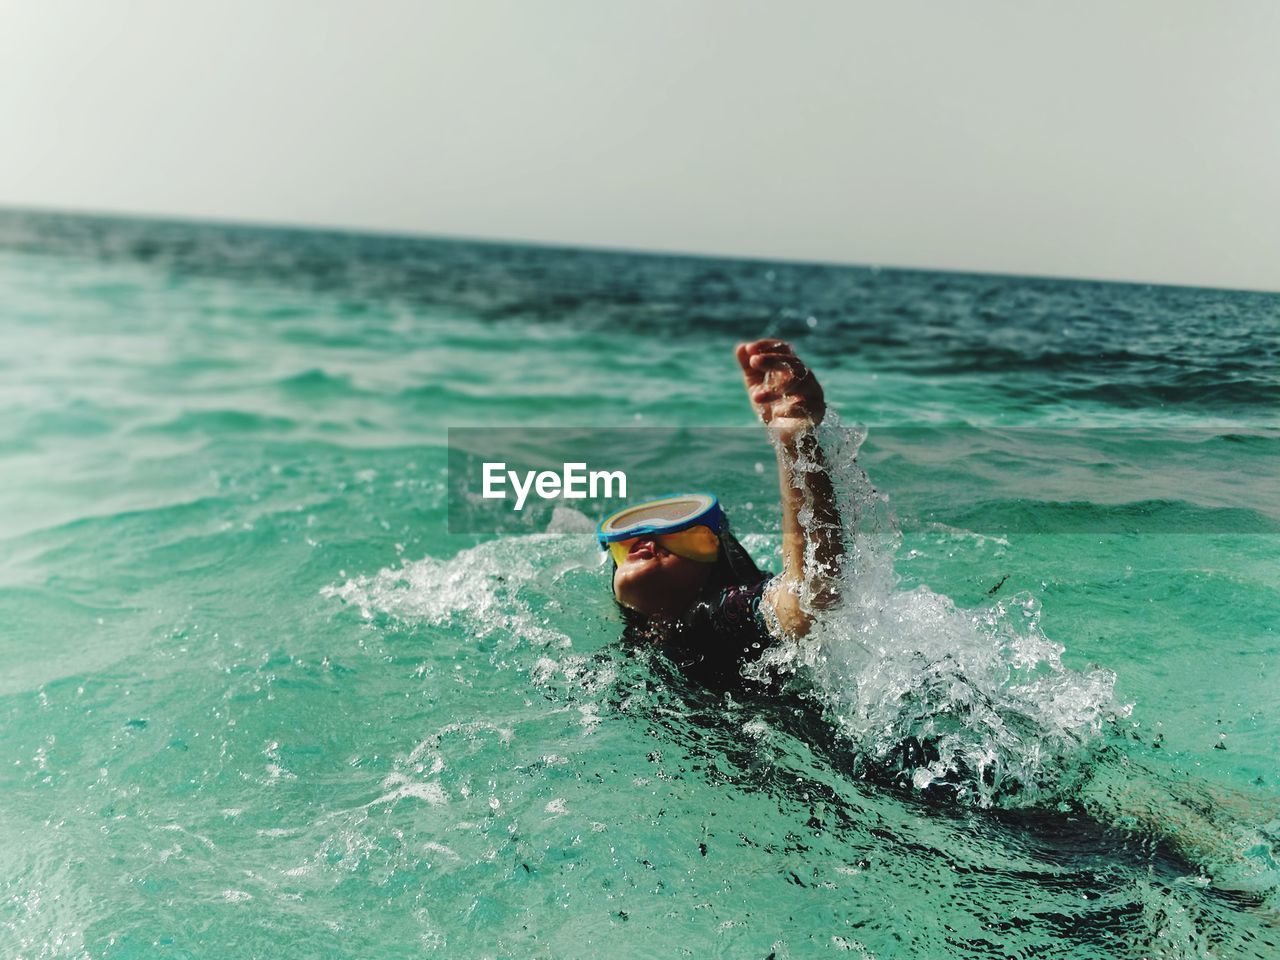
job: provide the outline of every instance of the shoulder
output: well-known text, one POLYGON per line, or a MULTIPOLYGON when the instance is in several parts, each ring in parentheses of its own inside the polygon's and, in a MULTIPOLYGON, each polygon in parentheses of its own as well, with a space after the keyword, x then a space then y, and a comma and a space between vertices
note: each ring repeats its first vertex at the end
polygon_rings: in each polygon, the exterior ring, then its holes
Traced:
POLYGON ((763 585, 763 598, 767 601, 777 625, 777 629, 787 636, 798 639, 807 635, 813 623, 813 614, 801 604, 797 586, 788 582, 781 577, 775 577, 763 585))

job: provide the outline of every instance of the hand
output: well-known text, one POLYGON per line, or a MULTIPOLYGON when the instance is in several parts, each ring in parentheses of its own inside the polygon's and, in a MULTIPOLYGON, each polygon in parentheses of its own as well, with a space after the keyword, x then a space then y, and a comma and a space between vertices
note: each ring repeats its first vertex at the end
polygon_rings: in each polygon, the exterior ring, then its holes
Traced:
POLYGON ((745 385, 754 410, 771 432, 785 439, 792 439, 818 425, 825 415, 825 402, 822 389, 814 375, 796 355, 788 343, 777 340, 761 340, 737 346, 735 353, 744 373, 745 385))

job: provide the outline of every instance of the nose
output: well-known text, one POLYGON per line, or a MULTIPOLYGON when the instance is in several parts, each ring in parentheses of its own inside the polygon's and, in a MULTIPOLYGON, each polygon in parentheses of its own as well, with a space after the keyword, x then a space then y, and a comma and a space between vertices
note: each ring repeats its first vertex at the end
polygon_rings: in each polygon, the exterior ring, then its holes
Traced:
POLYGON ((656 538, 650 537, 640 537, 631 546, 627 554, 630 555, 640 552, 648 553, 655 556, 668 552, 661 545, 656 538))

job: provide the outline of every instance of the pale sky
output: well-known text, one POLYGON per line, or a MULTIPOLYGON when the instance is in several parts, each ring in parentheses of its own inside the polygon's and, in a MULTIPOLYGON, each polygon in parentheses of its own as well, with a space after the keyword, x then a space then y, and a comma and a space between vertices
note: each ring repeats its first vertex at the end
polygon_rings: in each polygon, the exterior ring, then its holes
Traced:
POLYGON ((417 0, 0 0, 0 205, 139 213, 684 252, 1133 280, 1280 290, 1280 4, 1269 0, 1108 0, 831 3, 669 0, 417 0))

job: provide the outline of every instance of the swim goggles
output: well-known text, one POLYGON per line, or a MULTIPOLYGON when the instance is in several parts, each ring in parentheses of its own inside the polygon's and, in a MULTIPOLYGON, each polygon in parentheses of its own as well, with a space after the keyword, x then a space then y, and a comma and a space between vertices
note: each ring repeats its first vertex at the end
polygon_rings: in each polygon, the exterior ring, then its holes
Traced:
POLYGON ((623 508, 602 520, 597 529, 597 538, 602 550, 609 549, 617 566, 623 564, 632 545, 641 538, 652 538, 672 553, 687 559, 704 563, 713 563, 717 558, 724 515, 715 496, 703 493, 676 495, 623 508))

